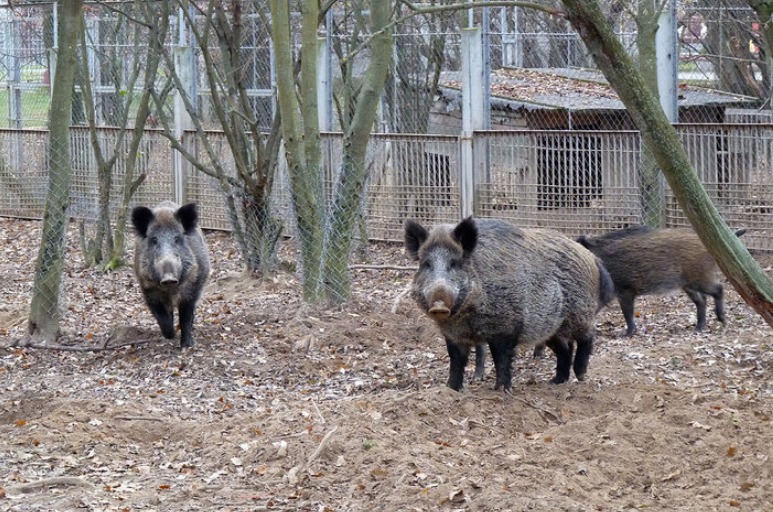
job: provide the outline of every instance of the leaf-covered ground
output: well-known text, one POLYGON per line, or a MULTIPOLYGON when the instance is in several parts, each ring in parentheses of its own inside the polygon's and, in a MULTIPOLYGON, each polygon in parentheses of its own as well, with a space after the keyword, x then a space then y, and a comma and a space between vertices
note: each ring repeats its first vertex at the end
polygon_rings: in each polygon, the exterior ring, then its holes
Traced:
MULTIPOLYGON (((340 308, 309 307, 300 300, 297 278, 287 273, 259 283, 241 274, 237 251, 226 233, 206 233, 215 269, 196 316, 196 348, 183 352, 160 336, 128 268, 108 274, 85 268, 74 246, 68 254, 62 347, 112 347, 139 339, 139 345, 95 352, 8 348, 23 336, 40 230, 39 222, 0 219, 0 383, 0 511, 247 511, 476 510, 480 511, 769 510, 773 501, 773 365, 768 326, 727 286, 728 324, 724 329, 711 317, 706 333, 693 334, 694 306, 680 294, 638 300, 640 335, 625 339, 623 318, 615 306, 599 315, 599 336, 586 381, 551 386, 554 356, 533 360, 527 352, 518 357, 512 396, 493 391, 492 376, 457 393, 445 388, 448 366, 444 343, 431 323, 407 300, 395 302, 410 280, 410 272, 380 268, 355 270, 355 300, 340 308)), ((410 265, 399 246, 374 245, 365 264, 410 265)), ((765 266, 771 256, 758 256, 765 266)))

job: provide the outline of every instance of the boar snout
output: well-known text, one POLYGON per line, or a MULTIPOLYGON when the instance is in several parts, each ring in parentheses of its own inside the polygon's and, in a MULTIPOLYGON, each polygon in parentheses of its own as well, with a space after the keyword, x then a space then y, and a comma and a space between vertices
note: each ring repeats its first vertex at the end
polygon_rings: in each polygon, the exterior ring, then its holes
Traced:
POLYGON ((447 318, 450 316, 451 312, 450 308, 441 300, 437 300, 439 301, 435 301, 428 311, 429 315, 435 318, 447 318))
POLYGON ((162 285, 174 285, 178 284, 179 280, 178 279, 175 275, 168 273, 164 275, 163 275, 160 281, 162 285))
POLYGON ((430 305, 426 313, 431 317, 437 319, 445 319, 450 317, 452 313, 451 309, 454 303, 454 295, 450 290, 444 289, 436 289, 429 293, 427 303, 430 305))

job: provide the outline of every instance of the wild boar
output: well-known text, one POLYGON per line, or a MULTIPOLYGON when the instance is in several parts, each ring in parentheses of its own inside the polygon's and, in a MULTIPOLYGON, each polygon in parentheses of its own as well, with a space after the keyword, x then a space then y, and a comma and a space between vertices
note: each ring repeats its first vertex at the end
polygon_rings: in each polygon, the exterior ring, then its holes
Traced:
MULTIPOLYGON (((600 258, 612 277, 619 303, 627 325, 626 336, 632 336, 636 331, 634 316, 634 303, 637 296, 666 293, 681 288, 696 305, 697 311, 696 331, 701 331, 706 325, 707 294, 714 298, 716 318, 721 322, 725 322, 723 287, 717 277, 718 267, 703 245, 695 232, 689 229, 655 229, 645 226, 634 226, 613 231, 597 237, 580 236, 575 240, 600 258)), ((744 235, 746 229, 736 231, 737 236, 744 235)))
POLYGON ((198 213, 196 205, 192 203, 180 207, 166 200, 153 209, 143 206, 135 207, 132 212, 132 221, 136 234, 134 258, 134 270, 147 306, 155 317, 164 337, 168 339, 175 339, 174 308, 178 309, 181 334, 181 347, 191 347, 195 344, 192 335, 195 309, 210 271, 208 251, 201 231, 198 225, 198 213))
POLYGON ((413 278, 412 296, 420 308, 433 319, 445 338, 450 361, 448 386, 456 391, 462 388, 464 371, 472 346, 488 344, 496 371, 496 388, 512 388, 512 363, 516 346, 544 343, 557 355, 556 372, 551 382, 562 383, 568 380, 572 368, 578 380, 583 380, 587 371, 595 334, 595 319, 597 311, 612 298, 613 284, 601 261, 574 241, 554 231, 539 229, 521 229, 505 221, 470 217, 455 225, 440 225, 429 231, 412 219, 405 222, 405 249, 420 264, 413 278))

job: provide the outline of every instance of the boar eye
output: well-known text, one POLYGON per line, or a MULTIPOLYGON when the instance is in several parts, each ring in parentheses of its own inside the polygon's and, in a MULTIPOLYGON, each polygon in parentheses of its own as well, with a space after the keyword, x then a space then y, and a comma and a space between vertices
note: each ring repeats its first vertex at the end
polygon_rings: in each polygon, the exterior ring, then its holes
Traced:
POLYGON ((179 236, 176 236, 174 241, 176 244, 180 244, 182 241, 182 237, 178 235, 179 236))
POLYGON ((149 239, 149 242, 151 246, 154 246, 158 244, 158 238, 154 236, 149 239))
POLYGON ((457 259, 453 258, 455 259, 451 259, 449 265, 450 269, 455 270, 457 270, 461 268, 462 264, 461 260, 457 259))
POLYGON ((431 268, 431 262, 428 260, 423 260, 420 265, 421 269, 426 270, 430 270, 431 268))

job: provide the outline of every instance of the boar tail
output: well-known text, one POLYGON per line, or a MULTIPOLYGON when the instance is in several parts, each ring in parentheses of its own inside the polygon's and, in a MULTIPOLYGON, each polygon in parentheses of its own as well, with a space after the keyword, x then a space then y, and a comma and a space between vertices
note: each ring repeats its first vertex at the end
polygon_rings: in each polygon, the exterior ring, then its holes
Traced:
POLYGON ((599 303, 597 308, 597 312, 599 311, 609 304, 615 297, 614 283, 610 275, 600 259, 596 257, 596 263, 599 273, 599 303))

